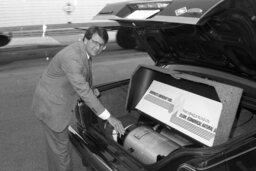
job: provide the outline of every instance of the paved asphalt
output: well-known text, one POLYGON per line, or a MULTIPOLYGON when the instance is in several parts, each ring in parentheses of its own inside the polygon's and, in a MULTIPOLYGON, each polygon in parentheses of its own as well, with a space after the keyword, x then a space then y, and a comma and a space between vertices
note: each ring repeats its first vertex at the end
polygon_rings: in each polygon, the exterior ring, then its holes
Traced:
MULTIPOLYGON (((0 65, 0 95, 1 93, 0 105, 0 171, 47 171, 44 144, 41 128, 38 121, 30 110, 31 101, 35 86, 42 72, 50 61, 45 58, 37 58, 39 54, 34 54, 35 59, 30 59, 13 61, 9 63, 0 65)), ((129 78, 133 71, 137 66, 139 64, 146 64, 153 65, 152 60, 143 52, 123 50, 112 44, 108 51, 104 52, 102 56, 98 57, 93 60, 93 71, 95 84, 100 84, 106 82, 116 81, 125 78, 129 78)), ((73 151, 74 167, 74 171, 86 170, 82 165, 79 157, 75 151, 73 151)), ((22 53, 17 53, 11 49, 5 48, 5 50, 0 51, 0 55, 8 57, 9 55, 2 53, 8 51, 13 53, 13 56, 18 56, 22 53)), ((59 40, 67 40, 67 38, 60 37, 59 40)), ((25 52, 23 55, 26 58, 25 52)), ((39 47, 35 52, 40 49, 39 47)))

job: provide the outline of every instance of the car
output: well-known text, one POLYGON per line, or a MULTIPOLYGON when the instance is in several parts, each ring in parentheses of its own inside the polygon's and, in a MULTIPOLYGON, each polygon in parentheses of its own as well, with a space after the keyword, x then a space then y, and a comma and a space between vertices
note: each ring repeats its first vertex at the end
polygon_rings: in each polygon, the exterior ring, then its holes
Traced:
POLYGON ((10 43, 8 42, 10 42, 12 37, 12 33, 10 32, 0 32, 0 47, 4 46, 8 44, 10 43))
POLYGON ((251 0, 148 0, 146 1, 132 1, 114 4, 109 4, 101 10, 95 18, 115 20, 119 23, 121 28, 132 29, 143 48, 155 62, 155 66, 139 65, 132 74, 129 79, 97 86, 101 93, 100 99, 110 112, 121 120, 125 128, 125 135, 120 135, 105 121, 98 118, 82 100, 78 100, 75 110, 77 121, 68 127, 70 140, 79 153, 84 164, 98 171, 185 171, 256 171, 256 164, 253 160, 256 156, 256 50, 256 2, 251 0))

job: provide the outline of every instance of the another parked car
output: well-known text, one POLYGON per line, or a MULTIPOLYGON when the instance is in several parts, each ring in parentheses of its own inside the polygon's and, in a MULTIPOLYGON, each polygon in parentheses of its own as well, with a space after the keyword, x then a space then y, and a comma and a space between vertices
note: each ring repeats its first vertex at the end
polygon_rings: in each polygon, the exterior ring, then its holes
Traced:
POLYGON ((100 119, 80 100, 75 108, 77 123, 69 126, 69 133, 71 141, 80 153, 83 163, 98 171, 197 171, 256 171, 256 164, 253 160, 256 156, 256 48, 256 2, 252 0, 162 0, 148 1, 134 1, 108 5, 98 14, 99 18, 108 18, 118 21, 122 28, 128 28, 133 30, 141 44, 155 62, 155 66, 141 65, 135 70, 130 79, 99 86, 97 87, 102 91, 101 99, 113 115, 118 116, 126 129, 125 135, 118 135, 107 122, 100 119))
POLYGON ((0 47, 7 45, 11 40, 12 36, 13 35, 9 32, 0 32, 0 47))

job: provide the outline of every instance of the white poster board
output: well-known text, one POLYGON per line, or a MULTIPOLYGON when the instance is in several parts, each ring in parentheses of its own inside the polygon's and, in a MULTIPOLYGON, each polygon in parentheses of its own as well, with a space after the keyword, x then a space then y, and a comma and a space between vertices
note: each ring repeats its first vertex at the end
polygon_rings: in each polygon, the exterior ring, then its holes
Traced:
POLYGON ((146 19, 159 12, 160 10, 158 9, 156 10, 137 10, 133 12, 124 18, 131 19, 146 19))
POLYGON ((170 85, 165 84, 154 80, 142 98, 139 102, 136 107, 137 109, 166 124, 172 127, 202 143, 208 146, 213 146, 214 140, 220 117, 222 109, 222 103, 175 87, 170 85))

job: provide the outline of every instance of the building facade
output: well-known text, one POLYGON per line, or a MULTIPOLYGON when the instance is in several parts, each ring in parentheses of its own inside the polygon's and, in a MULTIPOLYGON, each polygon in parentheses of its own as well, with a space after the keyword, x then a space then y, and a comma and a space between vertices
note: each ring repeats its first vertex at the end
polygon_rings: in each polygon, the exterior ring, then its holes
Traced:
POLYGON ((0 11, 0 28, 7 27, 18 27, 36 25, 49 25, 56 24, 77 23, 83 23, 92 19, 92 17, 96 15, 107 3, 119 2, 125 0, 1 0, 0 3, 1 10, 0 11))

